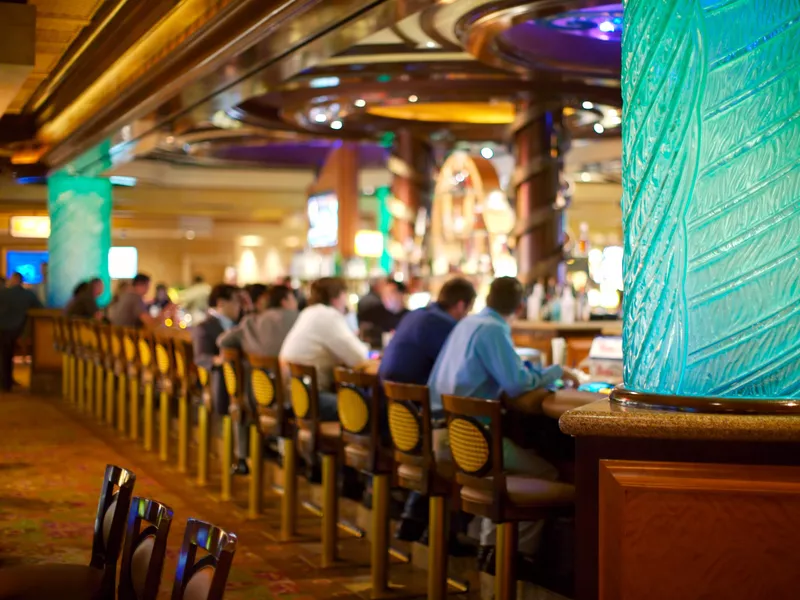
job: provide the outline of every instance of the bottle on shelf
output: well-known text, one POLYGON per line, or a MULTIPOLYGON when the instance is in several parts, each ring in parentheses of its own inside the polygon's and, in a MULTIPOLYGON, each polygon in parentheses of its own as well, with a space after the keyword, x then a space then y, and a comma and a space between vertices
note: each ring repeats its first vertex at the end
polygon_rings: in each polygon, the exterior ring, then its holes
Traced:
POLYGON ((537 321, 542 320, 542 311, 545 293, 544 286, 538 282, 534 286, 532 292, 527 301, 527 319, 531 321, 537 321))
POLYGON ((563 289, 560 301, 560 322, 568 324, 575 322, 576 312, 576 301, 571 286, 565 285, 563 289))

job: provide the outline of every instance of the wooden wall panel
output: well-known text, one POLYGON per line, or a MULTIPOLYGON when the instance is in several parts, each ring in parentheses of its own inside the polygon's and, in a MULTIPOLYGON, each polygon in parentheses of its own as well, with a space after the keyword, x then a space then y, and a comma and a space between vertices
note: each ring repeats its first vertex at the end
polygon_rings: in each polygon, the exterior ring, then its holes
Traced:
POLYGON ((800 467, 789 467, 624 461, 605 461, 600 462, 599 542, 600 600, 796 600, 800 593, 800 467))

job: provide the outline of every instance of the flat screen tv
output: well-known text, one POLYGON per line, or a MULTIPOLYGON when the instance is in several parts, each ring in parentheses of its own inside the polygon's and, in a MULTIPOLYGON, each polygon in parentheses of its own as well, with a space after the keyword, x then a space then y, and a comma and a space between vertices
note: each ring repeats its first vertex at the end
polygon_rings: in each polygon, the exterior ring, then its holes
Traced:
POLYGON ((42 264, 48 262, 48 251, 10 251, 6 252, 6 279, 13 273, 18 271, 22 276, 25 283, 30 284, 38 284, 42 283, 42 264))
POLYGON ((307 212, 309 221, 308 244, 310 248, 324 248, 335 247, 338 243, 338 198, 333 192, 312 195, 308 201, 307 212))

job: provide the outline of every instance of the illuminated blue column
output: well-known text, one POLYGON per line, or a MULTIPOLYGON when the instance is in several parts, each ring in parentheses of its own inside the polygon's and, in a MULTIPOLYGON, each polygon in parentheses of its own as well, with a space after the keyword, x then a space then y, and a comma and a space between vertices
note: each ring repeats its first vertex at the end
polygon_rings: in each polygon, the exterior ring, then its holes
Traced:
POLYGON ((48 179, 48 206, 51 223, 51 231, 48 246, 49 250, 48 306, 63 307, 71 297, 73 289, 78 283, 97 277, 102 278, 106 287, 105 298, 109 293, 108 255, 111 243, 112 186, 107 179, 60 175, 48 179))
POLYGON ((769 398, 800 398, 800 61, 800 2, 772 0, 630 0, 626 3, 622 66, 624 177, 623 214, 626 245, 624 326, 626 387, 635 391, 690 396, 769 398))

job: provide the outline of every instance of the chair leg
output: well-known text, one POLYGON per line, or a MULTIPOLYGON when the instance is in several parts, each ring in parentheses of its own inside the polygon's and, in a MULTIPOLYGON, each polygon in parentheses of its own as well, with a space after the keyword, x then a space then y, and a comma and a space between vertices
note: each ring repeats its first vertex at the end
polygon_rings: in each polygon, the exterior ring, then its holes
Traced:
POLYGON ((249 449, 250 453, 250 472, 249 489, 248 518, 255 519, 259 517, 262 511, 263 497, 263 443, 261 438, 261 434, 257 425, 253 424, 250 427, 249 449))
POLYGON ((126 396, 128 388, 128 382, 125 374, 121 374, 119 377, 117 392, 117 427, 119 434, 124 435, 127 431, 127 415, 126 396))
POLYGON ((170 397, 165 391, 161 391, 159 400, 160 404, 159 409, 160 420, 159 431, 159 457, 161 461, 168 462, 169 454, 169 437, 170 415, 170 397))
POLYGON ((221 464, 221 499, 228 502, 232 497, 232 477, 233 449, 233 422, 229 414, 222 417, 222 441, 221 464))
POLYGON ((62 398, 67 401, 69 397, 69 388, 70 384, 69 375, 69 357, 67 353, 62 353, 62 398))
POLYGON ((106 388, 105 392, 106 406, 106 411, 105 418, 106 424, 110 427, 114 427, 114 414, 115 392, 115 376, 112 369, 106 369, 106 388))
POLYGON ((85 363, 82 359, 79 358, 77 368, 77 385, 76 389, 77 407, 80 412, 84 412, 84 396, 85 398, 84 389, 85 363))
POLYGON ((104 399, 104 381, 105 369, 99 364, 95 364, 95 415, 99 423, 102 422, 105 404, 104 399))
POLYGON ((138 374, 130 377, 130 394, 129 398, 130 408, 130 439, 136 441, 139 437, 139 387, 138 374))
POLYGON ((198 468, 197 481, 198 485, 203 486, 208 485, 209 467, 209 449, 210 441, 209 418, 208 409, 203 405, 198 406, 198 468))
POLYGON ((371 527, 372 531, 371 550, 371 589, 372 597, 379 597, 389 589, 389 512, 390 490, 389 476, 385 474, 377 474, 372 476, 372 522, 371 527))
POLYGON ((189 430, 188 409, 188 400, 185 394, 181 393, 178 402, 179 411, 178 412, 178 471, 182 473, 186 473, 188 469, 189 430))
POLYGON ((428 556, 428 598, 435 600, 441 600, 445 598, 448 592, 447 573, 448 555, 447 498, 440 496, 431 496, 429 500, 429 518, 428 537, 429 541, 428 556))
POLYGON ((517 582, 516 571, 518 536, 518 523, 499 523, 497 527, 496 537, 495 594, 495 600, 516 600, 517 582))
POLYGON ((84 405, 85 411, 89 416, 93 416, 94 412, 94 363, 87 359, 85 369, 85 388, 84 405))
POLYGON ((153 394, 154 392, 152 383, 144 383, 144 443, 143 443, 145 451, 152 451, 153 447, 154 421, 154 401, 153 394))
POLYGON ((337 481, 337 463, 336 456, 332 454, 322 454, 323 513, 322 518, 322 547, 321 568, 327 568, 332 567, 336 561, 337 555, 337 532, 338 510, 337 481))
POLYGON ((283 487, 284 491, 281 501, 281 526, 280 539, 283 541, 288 541, 294 537, 296 533, 297 511, 298 504, 297 487, 297 460, 295 442, 294 438, 284 438, 283 475, 283 487))

